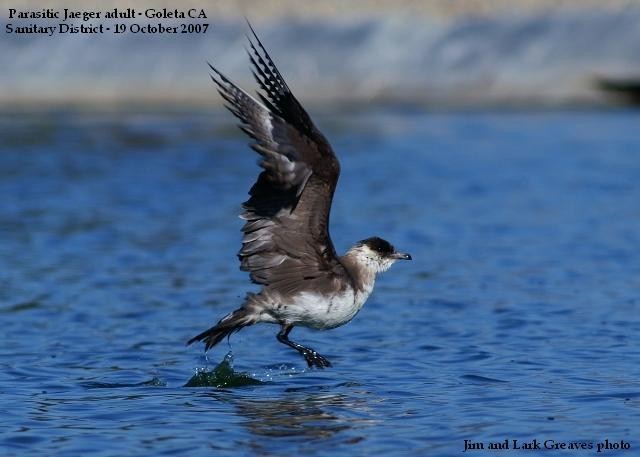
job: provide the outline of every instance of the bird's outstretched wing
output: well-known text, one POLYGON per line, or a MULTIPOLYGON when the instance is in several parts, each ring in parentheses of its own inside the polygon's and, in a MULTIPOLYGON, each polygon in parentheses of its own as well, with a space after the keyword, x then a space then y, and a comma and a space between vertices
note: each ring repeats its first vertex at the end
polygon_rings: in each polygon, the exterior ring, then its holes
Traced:
POLYGON ((250 272, 251 281, 268 287, 272 286, 282 293, 294 293, 302 287, 307 288, 312 281, 318 286, 331 283, 344 273, 344 268, 337 258, 328 230, 329 217, 332 200, 340 171, 338 160, 326 139, 315 127, 309 116, 296 99, 250 25, 253 38, 249 37, 249 54, 253 73, 260 87, 259 101, 236 85, 211 65, 213 79, 219 88, 219 92, 227 103, 226 107, 241 120, 240 128, 254 140, 251 146, 261 157, 259 164, 263 169, 249 193, 251 198, 243 204, 244 211, 240 217, 244 219, 242 247, 238 254, 242 270, 250 272))

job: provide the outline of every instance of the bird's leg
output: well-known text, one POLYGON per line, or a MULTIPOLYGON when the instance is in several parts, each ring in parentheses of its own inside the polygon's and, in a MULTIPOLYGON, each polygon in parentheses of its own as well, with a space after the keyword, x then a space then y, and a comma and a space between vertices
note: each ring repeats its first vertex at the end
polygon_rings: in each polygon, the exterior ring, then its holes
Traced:
POLYGON ((277 336, 278 341, 295 349, 304 357, 307 362, 309 367, 314 367, 321 368, 330 367, 331 363, 324 357, 312 349, 289 340, 288 335, 293 328, 293 325, 289 324, 282 324, 281 329, 277 336))

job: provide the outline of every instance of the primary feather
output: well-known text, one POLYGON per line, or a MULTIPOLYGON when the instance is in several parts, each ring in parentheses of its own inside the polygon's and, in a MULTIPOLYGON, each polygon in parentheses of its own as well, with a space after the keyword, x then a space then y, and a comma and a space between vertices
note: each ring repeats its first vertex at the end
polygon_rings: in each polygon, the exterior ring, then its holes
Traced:
POLYGON ((256 44, 249 36, 250 48, 249 53, 255 77, 260 87, 259 100, 248 94, 211 65, 212 75, 228 108, 241 122, 240 128, 254 140, 251 146, 261 157, 259 163, 263 170, 249 192, 250 197, 243 205, 244 210, 240 216, 244 219, 242 247, 238 254, 242 270, 248 271, 253 282, 268 287, 278 287, 279 291, 295 292, 296 287, 326 276, 344 272, 344 268, 338 260, 328 229, 330 209, 340 170, 339 162, 327 140, 317 129, 306 112, 295 98, 260 41, 251 28, 256 44))

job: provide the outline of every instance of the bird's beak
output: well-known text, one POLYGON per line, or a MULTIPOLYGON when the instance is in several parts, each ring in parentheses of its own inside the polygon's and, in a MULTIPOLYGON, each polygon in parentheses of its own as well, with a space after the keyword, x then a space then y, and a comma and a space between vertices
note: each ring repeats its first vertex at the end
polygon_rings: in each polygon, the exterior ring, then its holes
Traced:
POLYGON ((394 259, 403 260, 412 260, 411 254, 399 252, 395 252, 390 256, 394 259))

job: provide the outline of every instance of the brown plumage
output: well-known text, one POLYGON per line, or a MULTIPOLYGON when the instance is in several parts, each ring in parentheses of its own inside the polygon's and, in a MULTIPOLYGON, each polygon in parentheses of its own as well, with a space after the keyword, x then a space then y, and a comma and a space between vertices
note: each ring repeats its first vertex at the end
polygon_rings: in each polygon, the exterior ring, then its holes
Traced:
POLYGON ((357 313, 371 291, 376 273, 385 269, 396 259, 411 257, 396 252, 390 244, 373 237, 358 244, 343 257, 338 257, 329 234, 329 219, 331 204, 340 172, 340 165, 329 143, 294 96, 254 31, 249 24, 253 38, 248 37, 250 45, 248 51, 254 76, 260 87, 259 100, 248 94, 211 65, 212 77, 229 110, 241 121, 240 128, 255 141, 250 145, 261 157, 259 163, 263 170, 249 192, 250 198, 244 204, 241 216, 244 220, 242 246, 238 254, 241 270, 249 272, 252 282, 263 286, 259 294, 249 294, 243 306, 188 342, 205 341, 207 350, 235 331, 258 322, 279 323, 282 327, 277 339, 302 353, 310 366, 329 366, 329 361, 310 349, 288 340, 288 333, 294 325, 304 325, 316 328, 331 328, 347 322, 357 313), (338 312, 324 318, 323 313, 329 314, 335 302, 338 312))

